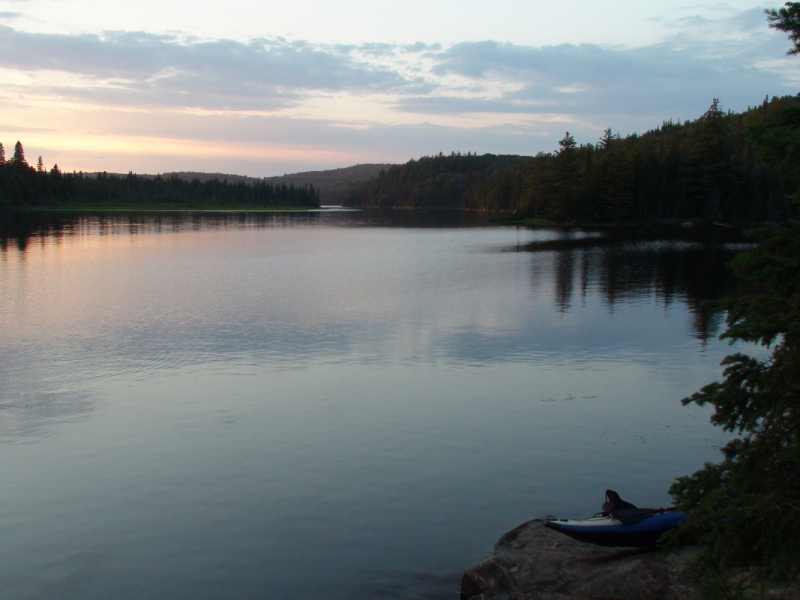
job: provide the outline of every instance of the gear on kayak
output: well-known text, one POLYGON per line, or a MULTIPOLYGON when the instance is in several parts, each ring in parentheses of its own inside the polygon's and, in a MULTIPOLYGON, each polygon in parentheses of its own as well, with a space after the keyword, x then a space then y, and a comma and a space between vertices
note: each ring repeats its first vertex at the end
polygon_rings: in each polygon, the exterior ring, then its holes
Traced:
POLYGON ((623 500, 614 490, 606 490, 602 511, 589 518, 581 519, 564 519, 546 518, 545 526, 579 541, 605 546, 649 547, 656 546, 661 535, 667 531, 676 527, 685 517, 687 513, 670 508, 640 508, 623 500))

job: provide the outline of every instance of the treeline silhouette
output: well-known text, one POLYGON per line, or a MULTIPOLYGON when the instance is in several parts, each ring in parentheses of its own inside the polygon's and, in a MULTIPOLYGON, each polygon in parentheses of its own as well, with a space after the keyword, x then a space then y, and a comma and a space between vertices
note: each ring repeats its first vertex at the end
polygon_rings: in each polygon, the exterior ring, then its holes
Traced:
POLYGON ((724 112, 716 99, 697 121, 666 122, 654 130, 621 138, 608 128, 597 144, 578 145, 569 133, 560 141, 558 151, 530 157, 450 154, 427 157, 383 172, 344 201, 349 206, 409 207, 430 206, 473 209, 522 218, 546 219, 560 223, 617 222, 699 219, 714 221, 748 221, 781 220, 793 214, 790 194, 797 191, 800 168, 786 168, 797 156, 797 127, 800 122, 800 97, 788 96, 769 100, 742 113, 724 112))
POLYGON ((27 163, 21 142, 17 142, 13 157, 7 161, 0 143, 0 207, 97 207, 154 208, 159 207, 182 208, 221 207, 242 208, 299 207, 318 207, 320 203, 319 192, 311 185, 298 186, 257 181, 230 182, 216 178, 200 182, 197 178, 187 182, 175 174, 168 176, 144 177, 132 173, 122 176, 106 174, 62 173, 56 164, 49 172, 45 170, 40 156, 36 169, 27 163))
POLYGON ((463 154, 454 152, 449 156, 440 155, 412 160, 402 165, 394 165, 355 190, 342 201, 345 206, 354 206, 384 208, 459 208, 471 206, 473 196, 501 174, 519 167, 526 162, 526 157, 507 155, 491 155, 463 154))

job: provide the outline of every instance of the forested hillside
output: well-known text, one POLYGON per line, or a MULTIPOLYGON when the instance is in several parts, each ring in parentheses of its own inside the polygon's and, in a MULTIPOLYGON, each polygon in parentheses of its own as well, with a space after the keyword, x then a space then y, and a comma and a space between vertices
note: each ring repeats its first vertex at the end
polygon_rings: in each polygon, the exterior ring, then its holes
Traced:
POLYGON ((353 166, 330 170, 302 172, 280 176, 263 178, 265 181, 276 185, 284 184, 297 186, 312 185, 320 192, 320 199, 323 204, 341 204, 344 199, 351 194, 354 189, 368 181, 382 170, 390 168, 392 164, 360 164, 353 166))
POLYGON ((449 156, 439 155, 410 161, 403 165, 396 165, 381 171, 379 175, 349 195, 343 202, 346 206, 385 207, 418 207, 455 208, 473 206, 474 197, 489 193, 491 183, 503 173, 520 169, 525 162, 525 157, 504 155, 465 155, 453 153, 449 156))
POLYGON ((56 207, 127 208, 259 208, 282 207, 318 207, 320 203, 319 192, 311 185, 298 187, 283 184, 275 185, 262 180, 231 182, 215 178, 200 182, 197 178, 187 181, 174 174, 167 176, 138 176, 132 173, 125 176, 104 174, 61 173, 57 165, 45 172, 40 158, 37 168, 31 167, 26 161, 22 144, 17 142, 13 158, 7 161, 0 143, 0 207, 56 207))
POLYGON ((312 186, 319 192, 321 204, 341 204, 342 200, 352 192, 354 188, 368 181, 382 170, 391 167, 391 164, 360 164, 348 167, 334 169, 293 173, 280 176, 266 177, 262 179, 237 175, 230 175, 219 173, 179 172, 173 173, 181 179, 189 181, 196 179, 202 182, 215 179, 222 181, 226 179, 230 183, 237 183, 241 181, 250 184, 254 184, 262 181, 277 187, 284 185, 297 187, 312 186))
POLYGON ((743 113, 725 112, 715 99, 708 111, 696 120, 676 123, 669 121, 646 133, 622 138, 608 130, 596 144, 578 145, 568 132, 555 153, 541 153, 534 157, 457 155, 428 157, 389 169, 345 199, 350 206, 441 207, 474 209, 523 218, 543 218, 558 222, 619 222, 701 218, 709 220, 744 221, 780 220, 792 214, 790 195, 798 190, 800 168, 785 168, 797 162, 800 145, 796 131, 800 118, 800 97, 789 96, 770 100, 743 113))
MULTIPOLYGON (((166 180, 174 177, 189 182, 196 180, 202 183, 218 180, 230 184, 244 183, 250 186, 266 183, 277 189, 305 188, 312 187, 317 191, 321 204, 339 204, 358 187, 368 181, 382 170, 390 168, 393 164, 360 164, 348 167, 325 170, 301 172, 263 178, 217 172, 209 173, 190 171, 168 172, 159 175, 145 174, 138 174, 137 177, 147 181, 159 178, 166 180)), ((108 177, 126 178, 126 174, 90 172, 82 174, 87 178, 108 177)))

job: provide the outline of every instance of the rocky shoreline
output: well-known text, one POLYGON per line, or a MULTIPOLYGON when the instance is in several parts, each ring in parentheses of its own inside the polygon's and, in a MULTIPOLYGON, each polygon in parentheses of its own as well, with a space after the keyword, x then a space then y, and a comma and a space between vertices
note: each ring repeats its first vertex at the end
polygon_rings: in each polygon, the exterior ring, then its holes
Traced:
POLYGON ((545 527, 542 520, 534 520, 525 523, 502 536, 495 545, 491 556, 483 562, 470 568, 464 573, 461 583, 461 600, 699 600, 701 595, 692 577, 691 565, 700 548, 690 547, 667 553, 637 549, 603 548, 575 541, 545 527))

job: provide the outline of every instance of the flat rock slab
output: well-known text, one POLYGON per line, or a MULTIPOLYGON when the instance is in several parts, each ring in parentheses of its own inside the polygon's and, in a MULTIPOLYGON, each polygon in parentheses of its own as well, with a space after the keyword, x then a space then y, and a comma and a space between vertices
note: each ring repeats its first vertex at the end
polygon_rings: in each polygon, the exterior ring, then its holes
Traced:
POLYGON ((492 556, 481 564, 469 568, 464 574, 461 584, 461 597, 470 600, 698 600, 702 597, 692 580, 691 563, 700 551, 697 547, 666 553, 636 549, 604 548, 576 541, 545 527, 542 520, 534 520, 523 524, 501 537, 495 545, 492 556))

